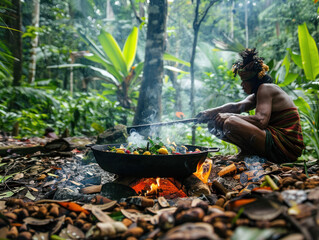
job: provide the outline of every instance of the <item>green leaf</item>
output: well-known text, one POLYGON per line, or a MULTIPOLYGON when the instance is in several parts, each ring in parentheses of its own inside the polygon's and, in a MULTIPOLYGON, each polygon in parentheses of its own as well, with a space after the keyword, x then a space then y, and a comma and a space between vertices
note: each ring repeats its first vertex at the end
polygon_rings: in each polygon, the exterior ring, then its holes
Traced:
POLYGON ((95 129, 98 133, 100 133, 104 132, 104 128, 100 125, 99 124, 94 122, 94 123, 91 124, 91 127, 95 129))
POLYGON ((110 79, 111 79, 114 84, 114 85, 118 86, 119 84, 119 83, 115 77, 110 73, 107 71, 103 69, 91 66, 88 67, 91 68, 93 70, 98 72, 105 77, 109 78, 110 79))
POLYGON ((123 51, 124 58, 126 62, 127 70, 129 72, 132 65, 134 61, 136 53, 137 48, 138 34, 138 29, 135 27, 133 27, 132 31, 128 37, 125 43, 123 51))
POLYGON ((177 62, 189 67, 190 67, 190 63, 188 62, 175 57, 167 53, 166 54, 165 52, 163 56, 164 60, 169 61, 177 62))
POLYGON ((99 34, 98 38, 102 46, 104 51, 107 55, 112 63, 115 67, 117 69, 123 73, 123 75, 127 76, 129 74, 128 73, 125 60, 123 55, 116 41, 111 34, 102 30, 100 36, 99 34))
POLYGON ((287 86, 288 85, 294 81, 298 76, 298 74, 292 73, 288 73, 285 78, 284 80, 285 81, 279 84, 277 84, 281 87, 287 86))
POLYGON ((316 43, 312 37, 309 33, 305 22, 303 25, 299 25, 298 28, 299 46, 300 44, 301 55, 303 68, 307 79, 310 80, 315 80, 317 75, 319 74, 319 59, 318 50, 316 44, 316 43))
POLYGON ((13 177, 15 174, 16 173, 5 176, 1 176, 0 174, 0 183, 4 182, 8 179, 13 177))
POLYGON ((289 72, 290 66, 290 62, 288 58, 288 55, 286 55, 282 63, 283 67, 284 65, 286 70, 285 78, 286 78, 289 72))
POLYGON ((25 188, 26 187, 16 187, 9 191, 1 193, 0 195, 0 199, 5 198, 11 197, 12 196, 16 193, 19 192, 25 188))
POLYGON ((96 55, 90 56, 86 56, 86 58, 92 61, 102 64, 110 74, 111 74, 118 80, 116 81, 121 81, 123 78, 120 72, 111 64, 106 59, 101 57, 101 56, 94 54, 96 55))
POLYGON ((302 63, 301 56, 297 54, 296 54, 293 52, 292 51, 290 48, 287 48, 288 52, 289 51, 291 58, 297 66, 301 68, 302 70, 302 63))
POLYGON ((300 97, 299 97, 295 100, 294 101, 295 105, 299 108, 300 111, 307 115, 309 115, 311 110, 311 108, 309 104, 308 104, 304 98, 300 97))
POLYGON ((180 73, 189 74, 189 72, 184 71, 178 68, 171 66, 164 66, 164 68, 174 72, 180 73))
POLYGON ((285 233, 285 230, 283 229, 276 229, 272 228, 266 229, 253 228, 244 226, 239 226, 241 227, 237 227, 234 233, 231 238, 231 240, 240 240, 244 239, 247 240, 266 239, 270 239, 271 236, 276 236, 276 235, 285 233))

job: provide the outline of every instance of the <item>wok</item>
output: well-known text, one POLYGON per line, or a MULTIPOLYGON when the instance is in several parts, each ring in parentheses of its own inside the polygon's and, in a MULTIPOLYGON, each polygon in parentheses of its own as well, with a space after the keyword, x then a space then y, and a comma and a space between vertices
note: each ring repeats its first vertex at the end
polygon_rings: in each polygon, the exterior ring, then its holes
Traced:
MULTIPOLYGON (((105 151, 114 147, 118 148, 121 144, 109 144, 107 145, 96 145, 90 146, 97 162, 101 168, 109 172, 123 176, 148 177, 187 177, 197 170, 196 169, 199 162, 204 162, 207 156, 208 152, 218 152, 220 148, 208 148, 197 146, 185 145, 189 151, 193 151, 197 148, 202 152, 176 155, 145 155, 123 154, 105 151)), ((122 144, 124 147, 128 144, 122 144)))

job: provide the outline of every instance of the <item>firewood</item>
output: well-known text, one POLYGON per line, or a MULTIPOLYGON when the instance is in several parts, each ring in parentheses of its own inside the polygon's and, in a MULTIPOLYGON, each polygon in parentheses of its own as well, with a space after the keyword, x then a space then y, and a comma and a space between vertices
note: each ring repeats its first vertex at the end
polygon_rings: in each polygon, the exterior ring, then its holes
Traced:
POLYGON ((187 190, 187 195, 190 196, 199 196, 203 194, 206 195, 210 195, 211 193, 211 192, 208 185, 204 183, 194 175, 192 175, 185 179, 184 178, 183 184, 187 190))

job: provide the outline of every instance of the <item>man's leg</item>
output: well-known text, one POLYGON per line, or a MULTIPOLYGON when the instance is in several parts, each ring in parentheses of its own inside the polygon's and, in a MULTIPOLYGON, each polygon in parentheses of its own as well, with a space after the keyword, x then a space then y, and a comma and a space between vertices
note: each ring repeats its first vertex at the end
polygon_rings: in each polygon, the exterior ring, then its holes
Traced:
POLYGON ((254 125, 242 119, 235 116, 231 116, 224 122, 223 131, 226 137, 224 140, 234 144, 241 148, 243 152, 248 152, 253 154, 257 154, 261 156, 265 156, 265 148, 266 132, 260 129, 254 125))

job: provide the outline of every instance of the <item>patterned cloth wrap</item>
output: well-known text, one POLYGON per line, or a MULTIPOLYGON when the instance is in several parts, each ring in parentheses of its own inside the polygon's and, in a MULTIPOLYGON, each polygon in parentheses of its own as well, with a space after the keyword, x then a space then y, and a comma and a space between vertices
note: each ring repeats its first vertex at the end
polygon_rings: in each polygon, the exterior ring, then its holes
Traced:
POLYGON ((302 152, 305 147, 303 140, 302 130, 300 123, 300 117, 297 108, 291 108, 278 112, 272 112, 269 123, 268 127, 266 129, 266 151, 268 160, 275 162, 281 163, 286 162, 296 161, 299 156, 301 156, 302 152))

